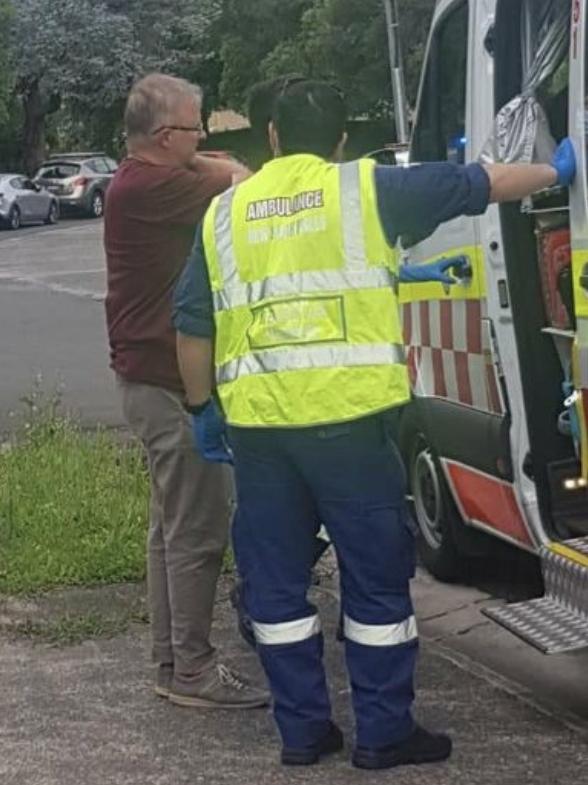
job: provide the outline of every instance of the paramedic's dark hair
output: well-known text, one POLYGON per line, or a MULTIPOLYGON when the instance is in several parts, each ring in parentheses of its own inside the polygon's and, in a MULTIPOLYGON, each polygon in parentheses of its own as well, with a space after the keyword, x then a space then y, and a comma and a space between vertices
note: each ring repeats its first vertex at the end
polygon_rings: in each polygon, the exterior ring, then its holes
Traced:
POLYGON ((309 153, 328 158, 333 154, 344 133, 347 116, 345 104, 340 90, 327 82, 308 80, 298 80, 285 86, 275 102, 273 118, 279 139, 280 149, 283 155, 302 153, 309 153))
POLYGON ((304 79, 295 74, 290 74, 256 83, 251 89, 249 95, 247 112, 252 132, 257 137, 266 137, 268 125, 272 118, 275 101, 286 85, 293 83, 296 80, 304 79))

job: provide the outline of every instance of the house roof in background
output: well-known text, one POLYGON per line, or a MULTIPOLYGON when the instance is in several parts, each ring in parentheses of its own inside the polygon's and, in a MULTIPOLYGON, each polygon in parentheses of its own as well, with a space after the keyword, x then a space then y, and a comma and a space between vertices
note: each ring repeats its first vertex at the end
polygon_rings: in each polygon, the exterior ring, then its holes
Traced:
POLYGON ((208 128, 211 133, 218 133, 243 129, 250 127, 247 118, 240 114, 232 110, 216 110, 211 113, 208 119, 208 128))

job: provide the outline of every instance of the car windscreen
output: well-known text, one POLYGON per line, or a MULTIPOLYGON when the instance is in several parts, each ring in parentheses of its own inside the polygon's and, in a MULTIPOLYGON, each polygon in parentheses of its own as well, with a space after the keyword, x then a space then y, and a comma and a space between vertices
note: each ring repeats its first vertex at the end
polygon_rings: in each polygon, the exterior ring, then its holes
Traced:
POLYGON ((42 166, 37 173, 36 178, 39 179, 52 179, 63 180, 77 175, 80 171, 80 165, 68 162, 53 162, 42 166))

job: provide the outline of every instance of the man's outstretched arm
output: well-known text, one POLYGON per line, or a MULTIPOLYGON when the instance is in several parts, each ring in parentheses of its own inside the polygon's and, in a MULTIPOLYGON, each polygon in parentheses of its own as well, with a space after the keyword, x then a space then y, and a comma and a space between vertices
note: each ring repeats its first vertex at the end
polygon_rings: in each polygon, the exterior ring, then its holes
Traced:
POLYGON ((557 184, 567 186, 572 183, 576 172, 575 156, 571 141, 567 138, 557 148, 551 164, 496 164, 482 165, 475 163, 464 166, 448 163, 428 163, 406 167, 377 166, 375 174, 380 218, 389 243, 394 246, 400 236, 405 248, 412 246, 429 236, 443 223, 462 215, 472 216, 484 214, 490 202, 517 201, 533 193, 557 184))
POLYGON ((492 164, 485 167, 490 180, 490 202, 518 201, 535 192, 557 185, 568 186, 573 183, 576 172, 576 162, 574 150, 571 140, 567 138, 560 143, 555 152, 551 164, 492 164))

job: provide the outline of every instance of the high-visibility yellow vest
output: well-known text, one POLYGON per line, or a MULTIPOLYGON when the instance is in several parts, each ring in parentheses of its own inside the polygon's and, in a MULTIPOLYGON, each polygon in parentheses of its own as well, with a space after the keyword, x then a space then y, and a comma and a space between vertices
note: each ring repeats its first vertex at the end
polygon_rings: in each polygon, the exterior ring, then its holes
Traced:
POLYGON ((275 159, 254 176, 214 199, 205 217, 202 233, 213 298, 216 329, 215 362, 217 389, 227 421, 234 426, 259 427, 299 427, 352 420, 405 403, 410 396, 396 292, 397 254, 387 244, 378 213, 373 161, 365 160, 336 165, 312 155, 303 154, 275 159))

